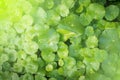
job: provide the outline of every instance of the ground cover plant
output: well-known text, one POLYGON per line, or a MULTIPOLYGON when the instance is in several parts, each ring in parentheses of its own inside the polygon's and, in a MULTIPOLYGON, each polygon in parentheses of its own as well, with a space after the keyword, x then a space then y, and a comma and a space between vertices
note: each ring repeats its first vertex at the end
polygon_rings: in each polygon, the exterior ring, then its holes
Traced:
POLYGON ((120 0, 0 0, 0 80, 120 80, 120 0))

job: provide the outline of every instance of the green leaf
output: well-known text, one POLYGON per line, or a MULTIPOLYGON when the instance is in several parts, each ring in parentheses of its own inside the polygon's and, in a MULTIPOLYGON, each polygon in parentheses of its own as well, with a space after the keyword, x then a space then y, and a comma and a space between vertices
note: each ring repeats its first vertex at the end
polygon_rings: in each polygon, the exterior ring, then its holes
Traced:
POLYGON ((47 49, 51 51, 57 51, 58 47, 57 45, 59 41, 59 35, 54 29, 50 29, 46 31, 41 33, 38 38, 39 40, 39 42, 38 42, 40 50, 43 50, 47 49))
POLYGON ((80 23, 80 19, 78 15, 72 13, 70 14, 65 18, 62 20, 61 19, 61 24, 67 27, 63 27, 78 34, 79 35, 80 35, 84 32, 84 28, 82 24, 80 23))
POLYGON ((89 80, 113 80, 111 78, 106 76, 103 74, 97 73, 93 73, 95 74, 89 75, 89 80))
POLYGON ((102 68, 104 72, 104 74, 110 77, 112 77, 116 75, 117 68, 117 64, 116 64, 118 60, 118 55, 114 53, 115 54, 109 54, 109 55, 102 64, 102 68), (109 67, 108 68, 108 66, 109 66, 109 67))
POLYGON ((44 4, 45 2, 45 5, 43 5, 49 9, 53 8, 54 6, 54 0, 45 0, 44 4))
POLYGON ((6 72, 2 72, 1 77, 2 75, 2 80, 11 80, 11 73, 8 71, 4 71, 6 72), (8 77, 8 75, 9 75, 9 76, 8 77))
POLYGON ((85 29, 85 34, 88 36, 93 36, 94 34, 94 30, 92 26, 87 26, 85 29))
POLYGON ((115 19, 115 17, 116 19, 119 14, 119 8, 115 5, 111 5, 107 7, 106 6, 106 11, 105 18, 109 21, 111 21, 115 19))
POLYGON ((51 62, 54 61, 55 57, 55 54, 53 52, 47 51, 42 51, 41 55, 43 59, 47 62, 51 62))
POLYGON ((49 64, 45 67, 46 71, 48 71, 48 72, 53 70, 53 65, 49 64))
POLYGON ((99 0, 91 0, 92 2, 102 4, 100 5, 104 5, 108 2, 105 0, 101 0, 103 1, 99 0))
POLYGON ((25 71, 28 73, 35 74, 37 72, 38 68, 38 64, 36 62, 32 61, 28 62, 27 62, 25 66, 25 71))
POLYGON ((80 23, 84 26, 86 26, 90 24, 93 19, 93 17, 88 13, 84 13, 80 14, 80 18, 79 16, 80 20, 80 23))
POLYGON ((45 77, 38 74, 36 75, 35 76, 35 80, 47 80, 45 77))
POLYGON ((11 64, 8 62, 4 62, 2 65, 2 69, 6 71, 12 70, 11 69, 11 64))
MULTIPOLYGON (((62 40, 65 41, 69 39, 69 38, 74 36, 77 35, 73 32, 65 29, 59 28, 58 27, 57 32, 59 32, 62 36, 62 40)), ((63 25, 58 25, 61 26, 63 25)))
POLYGON ((8 61, 9 59, 8 55, 6 54, 1 54, 0 57, 0 65, 4 64, 2 63, 8 61))
POLYGON ((12 77, 11 75, 12 80, 19 80, 19 77, 17 73, 12 73, 12 77))
POLYGON ((17 59, 17 53, 15 52, 11 53, 8 54, 9 60, 11 62, 15 62, 17 59))
POLYGON ((87 13, 92 17, 93 17, 93 18, 98 20, 103 18, 105 15, 105 11, 104 6, 97 3, 93 3, 89 5, 87 9, 87 13))
POLYGON ((76 66, 76 60, 72 57, 66 57, 64 60, 64 66, 63 67, 68 70, 71 70, 72 69, 75 64, 76 66))
POLYGON ((34 80, 33 75, 26 73, 28 74, 26 74, 22 76, 23 78, 23 80, 34 80))
POLYGON ((24 15, 20 21, 21 23, 27 25, 31 26, 33 23, 33 19, 31 15, 24 15))
POLYGON ((45 66, 45 62, 40 58, 37 59, 39 66, 39 68, 41 68, 45 66))
POLYGON ((107 58, 108 54, 105 50, 96 50, 95 48, 94 53, 95 51, 95 56, 94 57, 96 61, 101 62, 102 62, 107 58))
POLYGON ((47 17, 47 14, 45 10, 41 7, 39 7, 36 13, 35 18, 38 23, 45 22, 47 17), (40 22, 37 21, 40 20, 40 22))
POLYGON ((60 58, 64 58, 68 57, 68 48, 66 44, 62 42, 59 42, 58 45, 58 49, 57 53, 60 58))
POLYGON ((64 4, 60 4, 59 6, 58 4, 57 10, 59 14, 63 17, 64 17, 68 16, 69 12, 69 8, 64 4))
POLYGON ((7 45, 7 41, 8 39, 7 38, 8 34, 3 31, 0 30, 0 45, 7 45))
POLYGON ((91 2, 91 0, 79 0, 79 4, 84 6, 87 7, 91 2))
POLYGON ((63 66, 64 65, 64 61, 61 59, 59 59, 58 64, 59 66, 63 66))
POLYGON ((94 48, 98 46, 98 40, 96 36, 92 36, 88 37, 88 39, 86 41, 86 46, 89 48, 94 48))
POLYGON ((23 49, 26 53, 30 55, 35 54, 36 51, 37 53, 38 48, 38 44, 36 42, 32 41, 29 41, 23 44, 23 49))
POLYGON ((52 10, 48 10, 47 12, 48 16, 47 19, 48 21, 47 22, 48 24, 54 26, 52 25, 56 25, 60 22, 61 18, 60 16, 56 11, 52 10))
POLYGON ((22 73, 23 69, 24 64, 25 66, 25 61, 21 60, 17 60, 17 62, 13 64, 12 70, 19 73, 22 73))
POLYGON ((66 0, 62 0, 61 3, 66 5, 67 7, 71 9, 74 5, 75 4, 75 0, 69 0, 71 1, 66 0))
POLYGON ((110 53, 118 53, 120 49, 120 46, 118 45, 120 42, 119 41, 119 37, 117 36, 119 36, 116 29, 105 29, 102 33, 102 34, 99 39, 99 46, 101 49, 105 49, 106 50, 110 53))
POLYGON ((58 80, 55 78, 51 78, 48 80, 58 80))

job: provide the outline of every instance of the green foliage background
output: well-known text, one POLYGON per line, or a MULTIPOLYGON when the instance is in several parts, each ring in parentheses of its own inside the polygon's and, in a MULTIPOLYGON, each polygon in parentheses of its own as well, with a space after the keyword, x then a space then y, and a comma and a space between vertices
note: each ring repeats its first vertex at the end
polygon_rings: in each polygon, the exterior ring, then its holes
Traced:
POLYGON ((0 80, 120 80, 120 2, 116 0, 0 0, 0 80))

